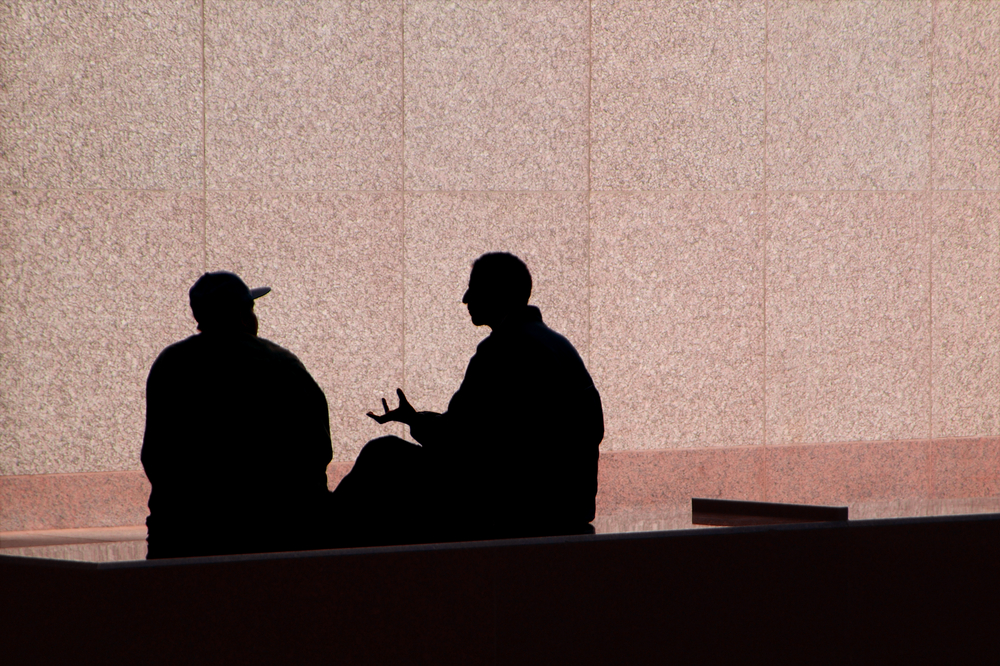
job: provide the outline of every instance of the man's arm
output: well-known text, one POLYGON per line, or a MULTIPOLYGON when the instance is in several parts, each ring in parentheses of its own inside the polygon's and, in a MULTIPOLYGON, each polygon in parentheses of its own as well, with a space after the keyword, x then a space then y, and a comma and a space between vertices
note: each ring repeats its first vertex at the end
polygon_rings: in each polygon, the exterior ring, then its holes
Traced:
POLYGON ((381 416, 369 411, 367 415, 378 423, 399 422, 410 426, 410 433, 421 445, 433 447, 436 442, 440 440, 443 427, 442 414, 428 411, 417 412, 410 404, 401 389, 397 389, 397 393, 400 403, 396 409, 390 410, 385 399, 382 400, 384 412, 381 416))
POLYGON ((180 408, 169 401, 174 397, 172 383, 167 362, 162 359, 162 354, 153 365, 147 378, 145 427, 140 455, 140 460, 148 479, 152 482, 158 480, 162 476, 169 479, 173 469, 164 469, 172 465, 169 444, 174 438, 170 431, 180 408))

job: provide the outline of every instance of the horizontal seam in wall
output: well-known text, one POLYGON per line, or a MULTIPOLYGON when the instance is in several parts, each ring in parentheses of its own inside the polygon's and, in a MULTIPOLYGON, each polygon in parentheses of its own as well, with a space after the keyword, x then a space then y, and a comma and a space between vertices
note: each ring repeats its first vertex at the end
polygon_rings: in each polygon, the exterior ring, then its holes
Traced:
POLYGON ((929 190, 859 189, 746 189, 625 189, 553 190, 517 189, 476 190, 441 189, 423 190, 395 188, 391 189, 311 189, 289 188, 218 189, 138 188, 35 187, 2 187, 1 192, 99 192, 192 194, 196 195, 236 193, 279 193, 284 194, 307 193, 318 193, 397 194, 401 192, 408 194, 555 194, 574 195, 605 194, 667 193, 676 194, 752 194, 777 193, 785 194, 844 193, 892 194, 965 193, 1000 194, 1000 189, 937 189, 929 190))
MULTIPOLYGON (((601 456, 607 456, 621 454, 650 455, 686 452, 721 452, 739 450, 787 449, 801 447, 839 446, 854 445, 873 445, 899 443, 927 443, 972 441, 994 439, 1000 440, 1000 435, 981 435, 977 436, 947 436, 931 438, 914 438, 879 440, 867 440, 801 443, 762 445, 685 447, 662 449, 646 449, 601 451, 601 456)), ((0 479, 12 479, 42 477, 95 476, 135 474, 144 474, 143 469, 119 470, 100 472, 68 472, 10 475, 0 475, 0 479)), ((331 461, 330 466, 352 466, 355 461, 331 461)))
POLYGON ((97 476, 103 477, 109 475, 124 475, 141 474, 145 476, 143 469, 135 469, 133 470, 117 470, 89 472, 57 472, 34 474, 0 475, 0 479, 22 479, 42 477, 68 477, 72 476, 76 477, 97 476))
POLYGON ((765 449, 782 449, 829 446, 870 445, 901 443, 926 443, 962 441, 974 441, 988 439, 995 439, 1000 440, 1000 435, 979 435, 975 436, 946 436, 931 438, 922 437, 878 440, 866 440, 815 442, 805 442, 770 444, 765 447, 763 444, 730 446, 681 447, 662 449, 621 449, 610 451, 601 451, 601 455, 622 454, 654 454, 696 451, 719 451, 765 449))

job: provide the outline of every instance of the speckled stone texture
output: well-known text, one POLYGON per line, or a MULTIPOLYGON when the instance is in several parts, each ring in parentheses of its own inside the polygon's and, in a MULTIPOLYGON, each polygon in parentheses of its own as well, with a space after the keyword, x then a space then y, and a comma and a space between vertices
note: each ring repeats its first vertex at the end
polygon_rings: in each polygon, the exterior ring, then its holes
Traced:
POLYGON ((148 530, 144 524, 139 525, 38 530, 18 531, 0 531, 0 549, 4 550, 4 554, 12 554, 6 549, 65 544, 108 543, 128 541, 145 540, 148 530))
POLYGON ((933 436, 938 437, 1000 435, 1000 193, 955 193, 935 193, 933 200, 933 276, 932 301, 933 323, 933 425, 933 436))
POLYGON ((474 327, 462 299, 467 288, 472 262, 487 251, 509 251, 523 259, 532 273, 533 289, 530 303, 538 306, 547 325, 570 340, 584 360, 588 361, 587 278, 587 208, 584 194, 541 193, 521 194, 489 193, 473 194, 420 193, 406 196, 406 388, 408 397, 416 408, 444 412, 451 395, 457 390, 476 345, 490 333, 489 327, 474 327))
POLYGON ((594 193, 592 202, 593 234, 591 250, 593 374, 604 398, 606 430, 604 450, 756 445, 763 444, 763 198, 753 194, 658 194, 594 193))
POLYGON ((767 483, 766 494, 768 501, 828 505, 841 505, 874 500, 894 500, 927 496, 929 476, 928 441, 924 440, 845 443, 767 448, 767 483))
POLYGON ((208 200, 208 270, 233 270, 251 285, 270 285, 274 291, 258 300, 255 307, 260 323, 259 335, 285 347, 297 355, 323 389, 330 407, 334 461, 352 461, 365 442, 388 431, 364 415, 380 406, 380 398, 402 383, 403 291, 402 199, 399 194, 271 193, 210 193, 208 200))
POLYGON ((264 2, 206 2, 207 178, 209 188, 232 189, 395 189, 401 185, 402 99, 401 8, 398 0, 375 0, 363 3, 301 0, 290 3, 264 2))
POLYGON ((592 146, 591 151, 593 189, 747 189, 763 187, 765 1, 735 3, 646 0, 631 2, 599 0, 593 2, 592 146))
MULTIPOLYGON (((146 374, 161 348, 194 332, 186 291, 203 270, 227 268, 275 289, 258 304, 262 333, 301 356, 330 401, 335 459, 327 474, 333 488, 367 439, 408 432, 400 425, 379 426, 364 415, 402 386, 418 407, 443 411, 486 329, 472 326, 462 300, 472 259, 489 250, 511 250, 528 260, 544 320, 578 346, 605 400, 604 492, 622 493, 619 503, 676 500, 671 493, 745 492, 743 455, 768 445, 760 493, 804 502, 816 478, 816 496, 845 502, 864 517, 987 506, 999 496, 993 442, 1000 428, 1000 0, 323 0, 42 2, 0 2, 0 475, 49 488, 49 475, 139 472, 146 374), (921 483, 912 476, 914 442, 930 442, 921 483), (925 483, 938 508, 919 505, 913 484, 925 483)), ((121 518, 111 503, 84 489, 75 514, 31 491, 16 500, 35 526, 121 518)), ((684 514, 658 505, 647 525, 674 525, 684 514)))
POLYGON ((932 466, 932 477, 929 495, 936 498, 991 497, 1000 496, 1000 437, 985 438, 945 439, 932 442, 931 454, 932 466))
POLYGON ((406 188, 416 190, 444 189, 481 190, 585 190, 587 185, 587 111, 588 3, 584 0, 516 0, 461 2, 442 0, 409 0, 406 4, 405 42, 406 46, 406 188))
POLYGON ((791 0, 771 2, 769 10, 767 142, 768 187, 772 189, 918 189, 926 186, 929 173, 931 40, 932 16, 931 0, 898 2, 892 0, 815 2, 791 0))
MULTIPOLYGON (((796 446, 691 448, 674 450, 604 452, 600 458, 596 527, 601 532, 690 528, 690 498, 701 497, 850 506, 851 519, 995 512, 1000 492, 1000 437, 889 442, 862 442, 796 446)), ((145 518, 149 486, 141 472, 96 473, 0 477, 0 532, 87 526, 141 525, 145 518)), ((327 471, 331 490, 350 471, 351 463, 332 463, 327 471)))
MULTIPOLYGON (((45 474, 22 476, 0 476, 0 532, 12 532, 89 527, 106 527, 143 525, 148 514, 147 503, 151 486, 142 471, 125 471, 78 474, 45 474)), ((352 468, 353 463, 333 463, 329 465, 327 472, 329 489, 333 490, 352 468)))
POLYGON ((353 462, 332 462, 327 469, 328 487, 331 491, 335 489, 343 479, 351 470, 353 466, 353 462))
POLYGON ((145 378, 159 350, 195 328, 187 306, 187 290, 201 271, 201 199, 189 194, 138 192, 3 191, 0 195, 0 358, 0 476, 137 469, 144 425, 145 378))
POLYGON ((691 497, 718 498, 761 501, 765 499, 765 450, 761 447, 731 447, 707 449, 689 449, 673 451, 621 451, 602 453, 599 475, 599 490, 597 498, 598 515, 608 515, 623 511, 660 506, 687 505, 689 509, 691 497))
POLYGON ((930 335, 929 242, 925 217, 926 195, 879 193, 811 193, 772 196, 768 213, 767 306, 767 444, 910 439, 929 438, 930 335))
POLYGON ((199 4, 188 0, 108 0, 97 6, 86 0, 56 3, 10 0, 0 6, 0 97, 0 186, 9 188, 48 187, 185 189, 201 186, 202 133, 201 128, 202 85, 200 15, 199 4))
POLYGON ((54 474, 23 476, 0 476, 0 531, 14 531, 131 525, 143 524, 148 514, 147 505, 150 487, 145 475, 140 471, 106 472, 91 474, 54 474))
POLYGON ((933 91, 934 123, 933 184, 938 189, 1000 189, 1000 51, 1000 3, 996 0, 965 0, 958 2, 937 2, 935 12, 934 87, 933 91))

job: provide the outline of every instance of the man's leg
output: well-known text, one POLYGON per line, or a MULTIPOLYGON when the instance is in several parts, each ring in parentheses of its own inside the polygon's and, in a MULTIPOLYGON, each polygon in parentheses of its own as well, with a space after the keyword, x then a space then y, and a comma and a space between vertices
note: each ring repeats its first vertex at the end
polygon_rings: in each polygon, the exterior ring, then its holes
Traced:
POLYGON ((394 436, 385 436, 368 442, 359 455, 351 471, 332 493, 331 501, 332 525, 335 531, 334 540, 342 546, 374 546, 425 541, 430 508, 425 487, 428 472, 425 453, 421 447, 394 436))

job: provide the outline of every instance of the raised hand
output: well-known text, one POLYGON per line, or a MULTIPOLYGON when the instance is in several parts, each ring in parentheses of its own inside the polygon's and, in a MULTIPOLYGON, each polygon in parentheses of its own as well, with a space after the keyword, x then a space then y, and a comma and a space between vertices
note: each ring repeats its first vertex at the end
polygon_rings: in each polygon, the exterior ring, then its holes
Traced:
POLYGON ((399 406, 394 410, 390 410, 385 399, 381 399, 384 411, 383 415, 378 415, 372 412, 366 414, 381 425, 393 421, 408 424, 412 424, 413 418, 417 413, 407 400, 402 390, 397 388, 397 395, 399 399, 399 406))

